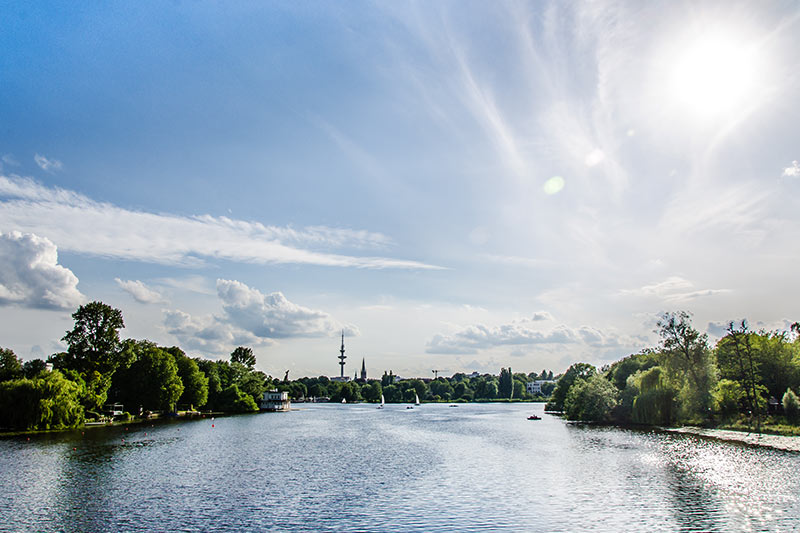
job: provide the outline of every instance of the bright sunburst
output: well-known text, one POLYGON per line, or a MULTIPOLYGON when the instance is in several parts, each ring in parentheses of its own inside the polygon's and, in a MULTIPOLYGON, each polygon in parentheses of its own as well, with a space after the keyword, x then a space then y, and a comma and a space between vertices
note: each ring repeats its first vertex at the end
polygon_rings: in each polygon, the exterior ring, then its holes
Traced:
POLYGON ((731 35, 717 33, 704 35, 686 44, 675 56, 671 82, 671 92, 677 103, 702 116, 709 116, 727 112, 745 104, 747 100, 752 94, 757 82, 756 55, 753 47, 739 41, 731 35))

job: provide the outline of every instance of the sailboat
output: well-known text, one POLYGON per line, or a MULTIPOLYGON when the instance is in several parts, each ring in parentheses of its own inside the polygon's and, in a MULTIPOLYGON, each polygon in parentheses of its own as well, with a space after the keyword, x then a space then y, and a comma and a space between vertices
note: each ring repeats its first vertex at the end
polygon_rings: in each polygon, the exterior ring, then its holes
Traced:
POLYGON ((344 404, 346 403, 346 399, 344 398, 342 398, 341 403, 344 404))
POLYGON ((384 396, 385 395, 381 394, 381 398, 380 405, 376 408, 379 409, 383 409, 384 407, 384 396))
POLYGON ((420 405, 420 401, 418 396, 419 395, 415 393, 415 405, 420 405))

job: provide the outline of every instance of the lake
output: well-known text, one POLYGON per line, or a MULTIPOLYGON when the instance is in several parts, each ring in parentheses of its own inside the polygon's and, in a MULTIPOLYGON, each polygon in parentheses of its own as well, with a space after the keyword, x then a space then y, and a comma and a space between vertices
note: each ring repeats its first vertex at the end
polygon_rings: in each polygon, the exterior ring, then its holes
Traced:
POLYGON ((5 531, 468 531, 792 531, 800 529, 800 454, 699 439, 692 436, 575 425, 542 413, 542 404, 424 404, 411 409, 392 404, 380 411, 373 405, 298 404, 296 411, 104 428, 54 434, 0 439, 0 530, 5 531), (532 412, 543 416, 538 422, 525 419, 532 412))

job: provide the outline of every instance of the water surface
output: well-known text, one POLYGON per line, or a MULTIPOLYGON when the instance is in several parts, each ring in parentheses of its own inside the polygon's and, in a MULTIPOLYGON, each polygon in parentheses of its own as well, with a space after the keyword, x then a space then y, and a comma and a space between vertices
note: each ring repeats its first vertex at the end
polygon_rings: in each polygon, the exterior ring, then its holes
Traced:
POLYGON ((0 530, 19 531, 245 531, 753 531, 794 531, 800 529, 800 454, 704 440, 691 436, 574 425, 542 413, 542 404, 464 404, 454 408, 441 404, 426 404, 407 410, 404 405, 388 405, 381 411, 370 405, 306 404, 291 413, 268 413, 192 421, 109 428, 0 440, 0 530), (544 416, 539 422, 526 420, 532 412, 544 416))

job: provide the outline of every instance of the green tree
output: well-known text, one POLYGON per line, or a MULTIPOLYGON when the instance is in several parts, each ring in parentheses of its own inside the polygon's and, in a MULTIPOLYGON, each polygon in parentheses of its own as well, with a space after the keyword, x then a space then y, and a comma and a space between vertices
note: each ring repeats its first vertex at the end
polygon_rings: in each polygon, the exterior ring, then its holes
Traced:
POLYGON ((724 417, 731 417, 737 414, 741 409, 741 404, 745 396, 745 391, 741 384, 737 381, 726 379, 720 379, 713 390, 712 394, 714 410, 724 417))
POLYGON ((120 397, 129 411, 140 406, 145 410, 153 410, 174 411, 177 403, 184 390, 184 386, 178 374, 178 368, 174 356, 169 352, 160 348, 148 341, 137 341, 134 346, 134 352, 137 359, 126 369, 120 370, 114 378, 116 387, 120 392, 120 397))
POLYGON ((23 378, 0 383, 0 426, 18 429, 32 430, 61 429, 76 427, 83 423, 84 412, 79 400, 79 386, 67 379, 58 371, 53 371, 32 379, 23 378))
POLYGON ((759 391, 761 379, 760 374, 760 367, 758 363, 752 341, 754 336, 748 329, 747 323, 743 320, 738 328, 731 321, 728 326, 728 334, 717 343, 716 352, 717 361, 721 374, 737 382, 740 386, 744 393, 744 397, 749 415, 755 416, 757 426, 760 431, 761 411, 761 402, 759 398, 759 391))
POLYGON ((560 411, 564 411, 564 403, 570 388, 579 379, 587 379, 596 373, 596 369, 593 365, 585 363, 575 363, 569 367, 565 374, 559 379, 557 384, 546 407, 547 410, 560 411))
POLYGON ((178 400, 179 404, 186 404, 194 408, 198 408, 202 407, 207 403, 209 392, 209 380, 206 376, 200 369, 198 363, 194 360, 184 355, 182 351, 178 355, 173 351, 175 348, 167 350, 174 355, 177 366, 178 375, 184 387, 183 392, 178 400))
POLYGON ((786 417, 790 422, 795 423, 800 419, 800 400, 796 394, 791 389, 787 389, 782 399, 782 403, 786 417))
POLYGON ((644 371, 640 371, 629 378, 633 383, 633 387, 639 391, 633 403, 632 414, 633 421, 640 424, 657 425, 669 425, 675 420, 675 412, 674 405, 677 392, 659 365, 644 371))
POLYGON ((46 370, 47 366, 45 361, 37 358, 26 362, 23 365, 23 371, 24 377, 31 378, 35 377, 42 372, 46 370))
POLYGON ((256 362, 256 358, 251 348, 239 346, 231 353, 230 360, 233 363, 238 363, 242 364, 251 369, 255 366, 256 362))
POLYGON ((611 420, 612 412, 616 406, 618 390, 613 384, 600 375, 595 374, 587 378, 577 379, 570 388, 564 403, 564 411, 568 419, 573 420, 600 422, 607 422, 611 420))
POLYGON ((238 385, 232 384, 219 393, 218 409, 226 412, 237 413, 252 412, 258 410, 258 406, 252 396, 239 390, 238 385))
POLYGON ((371 402, 379 402, 383 389, 379 381, 370 381, 367 386, 362 387, 361 393, 365 400, 371 402))
POLYGON ((673 382, 680 384, 679 391, 680 403, 684 418, 688 419, 707 416, 711 403, 711 390, 716 380, 715 368, 711 352, 708 347, 706 335, 700 333, 692 327, 690 313, 688 312, 664 313, 657 323, 662 346, 662 365, 673 382))
POLYGON ((513 375, 511 369, 501 368, 501 371, 498 383, 498 397, 503 398, 509 398, 509 399, 513 397, 513 375))
POLYGON ((10 349, 4 348, 0 348, 0 382, 22 378, 23 370, 22 360, 10 349))
POLYGON ((97 371, 101 374, 110 374, 114 372, 121 362, 121 343, 118 330, 125 327, 121 311, 98 301, 94 301, 79 307, 72 317, 75 321, 74 328, 61 339, 66 342, 68 346, 66 365, 70 368, 83 372, 97 371))

